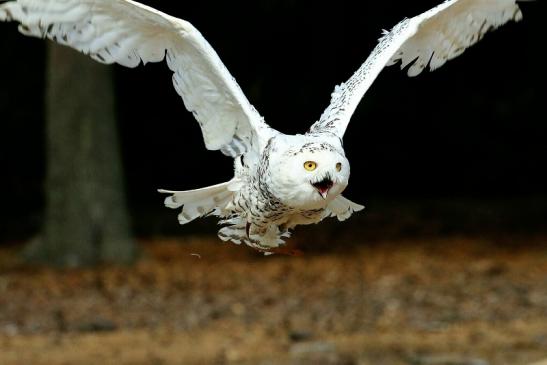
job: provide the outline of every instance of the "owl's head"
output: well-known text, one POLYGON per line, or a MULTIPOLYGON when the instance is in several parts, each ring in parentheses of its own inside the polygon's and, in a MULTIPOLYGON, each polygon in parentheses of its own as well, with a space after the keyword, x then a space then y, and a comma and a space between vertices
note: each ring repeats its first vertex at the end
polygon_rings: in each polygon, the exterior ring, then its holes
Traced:
POLYGON ((350 172, 350 167, 339 140, 327 141, 309 137, 308 136, 285 136, 289 137, 277 146, 277 153, 273 153, 276 157, 271 160, 269 168, 271 173, 272 185, 275 191, 275 195, 284 203, 293 207, 303 209, 315 209, 322 208, 342 192, 348 184, 350 172))

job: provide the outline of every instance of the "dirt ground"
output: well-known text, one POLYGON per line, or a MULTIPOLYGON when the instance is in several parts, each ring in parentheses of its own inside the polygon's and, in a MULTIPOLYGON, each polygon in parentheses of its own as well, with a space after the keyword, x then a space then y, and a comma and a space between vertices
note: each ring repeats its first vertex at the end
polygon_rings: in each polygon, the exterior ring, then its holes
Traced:
POLYGON ((547 236, 520 237, 437 237, 372 241, 365 244, 340 244, 334 247, 301 244, 302 256, 261 256, 248 248, 218 243, 217 238, 200 236, 175 240, 164 239, 142 242, 143 256, 134 267, 59 270, 26 267, 17 260, 18 245, 0 249, 0 364, 238 364, 245 365, 326 364, 367 365, 371 364, 474 365, 498 364, 525 365, 547 359, 547 236))

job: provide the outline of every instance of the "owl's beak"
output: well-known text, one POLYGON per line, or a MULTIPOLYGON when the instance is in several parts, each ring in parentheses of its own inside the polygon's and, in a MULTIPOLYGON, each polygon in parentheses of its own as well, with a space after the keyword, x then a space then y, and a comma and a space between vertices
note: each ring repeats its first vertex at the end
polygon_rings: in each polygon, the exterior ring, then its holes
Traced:
POLYGON ((314 187, 318 192, 323 199, 326 199, 328 193, 334 184, 334 182, 329 178, 331 177, 325 177, 324 179, 318 182, 312 184, 314 187))

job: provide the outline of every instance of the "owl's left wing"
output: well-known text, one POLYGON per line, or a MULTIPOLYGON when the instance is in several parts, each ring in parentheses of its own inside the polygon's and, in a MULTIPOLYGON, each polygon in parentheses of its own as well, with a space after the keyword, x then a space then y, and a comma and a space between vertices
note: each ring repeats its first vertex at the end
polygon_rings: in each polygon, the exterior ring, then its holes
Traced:
POLYGON ((321 133, 330 132, 342 138, 353 113, 363 96, 384 67, 401 62, 401 69, 414 62, 408 70, 408 76, 418 76, 427 66, 431 71, 439 68, 447 61, 456 57, 483 38, 486 32, 495 29, 511 20, 520 21, 523 17, 516 0, 448 0, 434 8, 413 18, 403 20, 390 31, 386 31, 376 47, 364 63, 347 82, 336 87, 331 98, 331 103, 316 123, 312 125, 308 133, 321 133))

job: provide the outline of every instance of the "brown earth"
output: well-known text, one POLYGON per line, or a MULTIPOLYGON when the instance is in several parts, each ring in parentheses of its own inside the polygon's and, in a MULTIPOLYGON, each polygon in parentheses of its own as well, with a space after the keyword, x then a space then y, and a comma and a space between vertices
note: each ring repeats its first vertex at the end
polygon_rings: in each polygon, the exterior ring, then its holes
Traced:
POLYGON ((217 243, 216 238, 202 237, 142 242, 144 257, 133 267, 111 267, 58 270, 25 266, 18 261, 16 253, 20 246, 0 249, 0 364, 275 364, 373 364, 474 365, 497 364, 525 365, 547 358, 547 236, 519 237, 432 237, 368 242, 364 244, 301 246, 304 256, 262 256, 247 248, 217 243))

